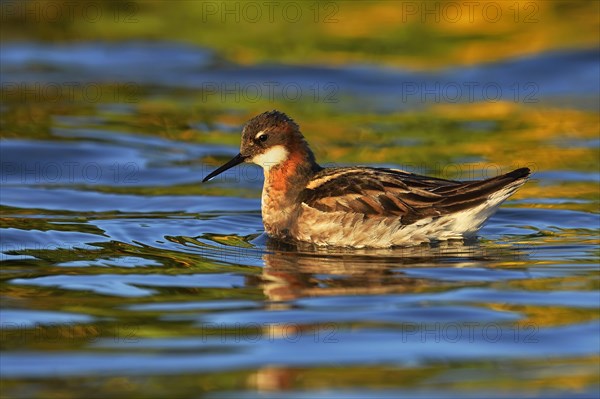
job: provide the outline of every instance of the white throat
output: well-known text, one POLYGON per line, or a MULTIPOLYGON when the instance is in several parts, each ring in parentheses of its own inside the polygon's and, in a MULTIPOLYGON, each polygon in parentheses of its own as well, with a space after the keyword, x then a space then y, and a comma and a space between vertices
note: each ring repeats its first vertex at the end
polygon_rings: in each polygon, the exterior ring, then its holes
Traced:
POLYGON ((285 147, 281 145, 277 145, 270 148, 266 151, 253 157, 250 161, 262 167, 266 176, 271 168, 280 164, 288 159, 289 153, 285 147))

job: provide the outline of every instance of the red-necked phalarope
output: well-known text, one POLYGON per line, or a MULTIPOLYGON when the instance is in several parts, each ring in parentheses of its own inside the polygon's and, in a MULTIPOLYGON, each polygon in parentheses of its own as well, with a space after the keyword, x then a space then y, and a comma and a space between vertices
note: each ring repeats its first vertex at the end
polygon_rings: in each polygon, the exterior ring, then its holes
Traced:
POLYGON ((262 195, 262 216, 266 233, 275 238, 307 242, 322 246, 365 247, 386 247, 460 238, 474 235, 505 200, 526 182, 531 171, 524 167, 487 180, 461 182, 423 176, 396 169, 364 167, 323 168, 316 163, 315 158, 296 123, 285 114, 277 111, 269 111, 254 117, 243 127, 241 149, 237 156, 205 177, 203 183, 241 162, 251 162, 263 167, 265 178, 262 195))

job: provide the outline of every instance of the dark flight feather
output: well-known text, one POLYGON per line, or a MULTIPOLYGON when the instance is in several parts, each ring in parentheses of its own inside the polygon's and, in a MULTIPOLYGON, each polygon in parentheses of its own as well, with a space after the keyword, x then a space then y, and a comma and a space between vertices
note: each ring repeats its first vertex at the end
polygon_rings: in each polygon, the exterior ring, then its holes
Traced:
POLYGON ((337 169, 325 169, 313 176, 306 189, 301 192, 299 199, 307 205, 323 212, 351 212, 362 214, 366 217, 383 217, 398 216, 404 224, 410 224, 427 217, 443 215, 468 209, 484 203, 491 195, 518 180, 525 180, 530 174, 529 168, 521 168, 503 175, 485 180, 464 182, 433 178, 392 169, 376 168, 339 168, 337 169))

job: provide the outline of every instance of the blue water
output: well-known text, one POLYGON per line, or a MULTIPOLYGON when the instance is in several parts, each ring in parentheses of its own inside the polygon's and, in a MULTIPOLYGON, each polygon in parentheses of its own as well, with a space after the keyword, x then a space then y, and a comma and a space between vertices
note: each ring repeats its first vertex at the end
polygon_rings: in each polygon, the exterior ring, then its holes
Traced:
MULTIPOLYGON (((314 84, 335 89, 328 113, 352 117, 363 111, 382 116, 373 129, 396 130, 396 122, 384 120, 387 113, 424 108, 435 93, 422 101, 417 94, 402 98, 406 83, 431 87, 490 81, 512 96, 511 85, 535 82, 535 101, 528 110, 558 106, 583 112, 597 108, 599 73, 596 50, 553 52, 488 65, 423 72, 371 66, 341 67, 219 64, 211 51, 168 43, 54 45, 22 43, 2 45, 3 128, 0 152, 2 171, 1 207, 2 337, 1 371, 3 396, 52 396, 75 392, 87 397, 158 396, 261 397, 597 397, 600 341, 598 275, 598 197, 577 192, 509 200, 472 242, 380 250, 295 248, 264 236, 259 206, 262 177, 258 168, 247 165, 208 185, 199 182, 218 162, 236 154, 239 124, 194 115, 174 130, 191 130, 196 138, 220 130, 223 140, 187 140, 161 126, 149 133, 147 119, 170 109, 185 109, 210 84, 297 84, 306 94, 314 84), (132 83, 128 101, 68 102, 50 103, 49 97, 35 92, 32 106, 15 87, 25 81, 29 85, 72 82, 84 84, 132 83)), ((598 171, 556 162, 556 167, 536 170, 531 187, 578 187, 593 193, 598 187, 598 171)), ((503 128, 494 120, 465 120, 475 139, 503 128)), ((598 154, 598 140, 560 140, 557 145, 598 154)), ((431 145, 420 135, 398 135, 394 144, 421 148, 431 145)), ((227 98, 217 102, 218 115, 236 116, 246 112, 227 98)), ((461 103, 485 101, 479 96, 461 103)))

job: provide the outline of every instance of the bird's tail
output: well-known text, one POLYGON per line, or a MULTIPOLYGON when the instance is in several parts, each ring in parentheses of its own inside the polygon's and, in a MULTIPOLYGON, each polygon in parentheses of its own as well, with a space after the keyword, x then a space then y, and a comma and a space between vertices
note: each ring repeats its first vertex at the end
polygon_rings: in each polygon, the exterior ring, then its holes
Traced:
POLYGON ((493 215, 501 204, 529 179, 530 173, 530 168, 521 168, 493 178, 479 181, 466 182, 457 187, 444 187, 435 192, 446 196, 446 198, 436 205, 437 210, 446 215, 452 219, 452 230, 467 235, 474 234, 480 229, 487 219, 493 215))

